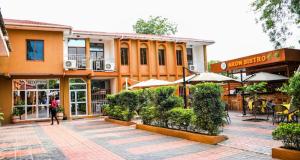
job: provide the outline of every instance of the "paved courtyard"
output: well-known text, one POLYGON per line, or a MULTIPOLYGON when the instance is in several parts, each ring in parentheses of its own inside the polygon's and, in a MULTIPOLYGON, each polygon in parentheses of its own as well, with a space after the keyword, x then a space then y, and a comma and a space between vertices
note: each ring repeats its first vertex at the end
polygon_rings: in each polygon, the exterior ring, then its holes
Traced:
POLYGON ((105 122, 101 119, 94 119, 70 121, 65 121, 60 125, 51 126, 49 122, 45 122, 30 124, 16 125, 12 125, 0 127, 0 159, 71 159, 86 160, 90 159, 109 160, 129 159, 138 160, 144 159, 148 160, 169 159, 167 160, 196 159, 222 159, 226 160, 233 159, 251 159, 255 160, 260 159, 271 159, 271 148, 275 146, 281 146, 280 142, 272 140, 271 133, 274 126, 269 122, 257 122, 241 121, 242 119, 238 113, 231 113, 231 124, 223 128, 223 134, 228 136, 230 139, 218 145, 208 145, 186 140, 134 129, 134 126, 127 127, 105 122))

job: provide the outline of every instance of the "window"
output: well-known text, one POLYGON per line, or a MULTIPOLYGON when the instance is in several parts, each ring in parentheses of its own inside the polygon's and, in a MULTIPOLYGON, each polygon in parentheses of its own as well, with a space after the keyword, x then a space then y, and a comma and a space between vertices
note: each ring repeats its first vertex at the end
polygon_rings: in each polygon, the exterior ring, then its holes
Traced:
POLYGON ((140 48, 140 61, 141 65, 147 65, 147 49, 145 48, 140 48))
POLYGON ((121 65, 128 65, 128 48, 121 48, 121 65))
POLYGON ((13 85, 13 104, 14 110, 20 112, 20 116, 21 120, 34 119, 40 119, 49 118, 49 104, 52 97, 56 98, 59 103, 60 85, 60 81, 57 79, 28 79, 24 80, 20 79, 15 79, 12 81, 13 85))
POLYGON ((27 40, 27 60, 44 60, 44 41, 42 40, 27 40))
POLYGON ((181 66, 182 64, 182 50, 176 50, 176 55, 177 65, 181 66))
POLYGON ((188 65, 193 65, 193 53, 192 48, 187 48, 187 57, 188 65))
POLYGON ((158 51, 159 61, 159 65, 165 65, 165 50, 163 49, 159 49, 158 51))
POLYGON ((77 69, 78 68, 82 69, 86 68, 86 54, 85 52, 86 48, 85 40, 83 39, 69 39, 68 44, 68 59, 71 60, 76 60, 77 69))

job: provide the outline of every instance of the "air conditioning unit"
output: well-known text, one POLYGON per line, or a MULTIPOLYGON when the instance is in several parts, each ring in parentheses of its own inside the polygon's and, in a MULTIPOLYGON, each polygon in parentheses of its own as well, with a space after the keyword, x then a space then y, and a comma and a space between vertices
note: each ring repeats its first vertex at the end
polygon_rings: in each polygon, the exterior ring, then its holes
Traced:
POLYGON ((193 71, 197 70, 196 69, 195 65, 189 65, 189 70, 193 71))
POLYGON ((65 60, 64 63, 64 68, 67 69, 76 69, 76 60, 65 60))
POLYGON ((105 71, 114 71, 115 69, 115 64, 113 63, 106 63, 105 66, 105 71))

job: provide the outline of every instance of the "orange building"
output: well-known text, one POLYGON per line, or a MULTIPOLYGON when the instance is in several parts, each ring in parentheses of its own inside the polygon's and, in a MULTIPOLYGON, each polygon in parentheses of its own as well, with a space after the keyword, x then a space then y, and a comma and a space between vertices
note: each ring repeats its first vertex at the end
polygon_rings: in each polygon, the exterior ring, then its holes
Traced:
POLYGON ((57 97, 60 103, 63 107, 65 116, 70 119, 74 118, 92 116, 101 114, 101 106, 106 103, 106 95, 116 93, 124 89, 126 78, 130 85, 149 79, 161 79, 171 81, 177 80, 182 77, 182 66, 188 67, 196 72, 203 72, 207 69, 206 50, 207 46, 214 43, 213 41, 163 36, 126 33, 113 33, 72 30, 72 27, 63 25, 21 20, 4 19, 4 20, 10 43, 12 49, 9 56, 5 57, 0 57, 0 112, 4 112, 5 116, 5 123, 10 123, 11 115, 15 108, 23 114, 20 116, 22 121, 35 120, 43 120, 49 118, 49 100, 51 96, 57 97))

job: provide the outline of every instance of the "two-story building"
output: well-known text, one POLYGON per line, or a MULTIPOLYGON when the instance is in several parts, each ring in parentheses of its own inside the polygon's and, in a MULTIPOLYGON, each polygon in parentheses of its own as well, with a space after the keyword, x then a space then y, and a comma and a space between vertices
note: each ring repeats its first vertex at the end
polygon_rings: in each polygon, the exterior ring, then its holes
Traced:
POLYGON ((5 26, 7 30, 12 50, 9 57, 0 57, 0 112, 4 112, 6 121, 4 122, 9 123, 11 113, 15 107, 22 112, 21 120, 40 120, 49 118, 49 101, 51 96, 57 97, 64 108, 64 112, 67 118, 73 118, 97 115, 101 114, 101 107, 106 101, 106 95, 116 93, 124 89, 126 81, 131 85, 143 80, 154 79, 161 79, 170 81, 174 81, 182 77, 182 66, 188 67, 196 72, 203 72, 207 69, 206 50, 207 46, 214 43, 213 41, 165 36, 149 35, 126 33, 113 33, 73 30, 71 26, 62 25, 39 22, 19 20, 5 19, 5 26))

